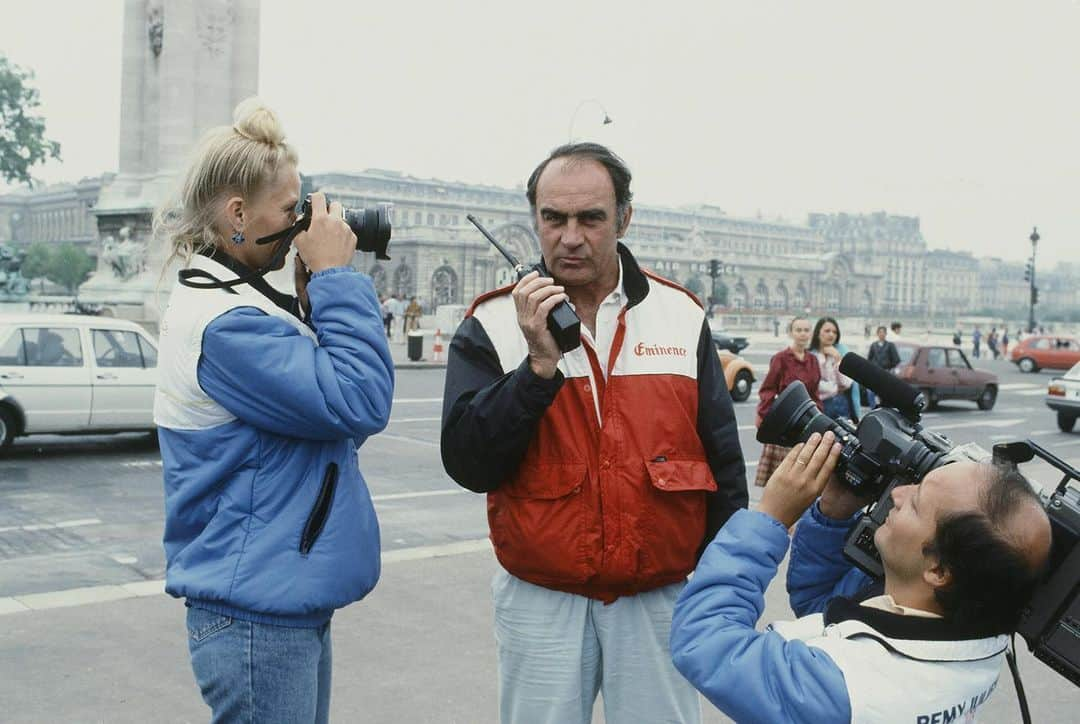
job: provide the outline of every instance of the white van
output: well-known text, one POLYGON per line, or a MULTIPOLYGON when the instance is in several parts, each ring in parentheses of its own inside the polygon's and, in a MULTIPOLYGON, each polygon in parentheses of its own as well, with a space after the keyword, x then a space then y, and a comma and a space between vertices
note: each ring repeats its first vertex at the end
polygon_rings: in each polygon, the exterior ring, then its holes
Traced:
POLYGON ((0 314, 0 449, 9 445, 14 437, 41 433, 68 434, 153 430, 153 401, 157 375, 157 343, 143 328, 132 322, 101 316, 29 314, 0 314))

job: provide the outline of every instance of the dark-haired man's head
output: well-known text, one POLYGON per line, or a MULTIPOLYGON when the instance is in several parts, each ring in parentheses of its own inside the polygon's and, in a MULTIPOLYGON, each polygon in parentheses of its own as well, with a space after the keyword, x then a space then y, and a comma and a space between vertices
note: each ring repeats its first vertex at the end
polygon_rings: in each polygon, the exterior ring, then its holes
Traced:
POLYGON ((940 613, 958 626, 1000 633, 1013 631, 1021 610, 1045 566, 1050 549, 1051 533, 1049 521, 1040 501, 1024 477, 1012 468, 960 461, 929 472, 921 484, 898 487, 893 492, 894 508, 874 537, 886 570, 886 589, 900 604, 940 613))
POLYGON ((575 143, 556 148, 530 175, 526 192, 545 263, 556 281, 567 288, 567 292, 573 300, 576 292, 607 292, 617 284, 619 271, 616 241, 625 234, 632 214, 630 183, 631 175, 624 162, 607 148, 596 143, 575 143))
POLYGON ((902 324, 897 321, 893 321, 890 325, 891 330, 895 333, 899 334, 902 328, 902 324))
POLYGON ((878 326, 876 330, 876 334, 878 339, 883 341, 886 337, 887 331, 885 326, 878 326))

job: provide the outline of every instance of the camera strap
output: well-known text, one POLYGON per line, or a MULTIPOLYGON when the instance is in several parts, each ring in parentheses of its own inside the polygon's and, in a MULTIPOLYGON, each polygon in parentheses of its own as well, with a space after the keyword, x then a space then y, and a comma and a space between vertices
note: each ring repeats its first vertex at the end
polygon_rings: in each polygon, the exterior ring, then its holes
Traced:
POLYGON ((260 286, 264 286, 271 291, 277 292, 261 278, 282 263, 290 248, 293 239, 308 226, 301 221, 276 233, 258 239, 254 242, 259 245, 278 242, 279 246, 266 266, 253 270, 241 264, 215 247, 203 254, 233 271, 237 273, 237 279, 221 281, 204 270, 194 269, 183 269, 178 272, 178 279, 180 283, 191 288, 202 289, 223 289, 235 293, 231 288, 243 284, 248 284, 273 300, 260 286), (195 281, 202 278, 209 281, 195 281))
POLYGON ((284 256, 280 249, 288 250, 289 244, 283 244, 267 267, 253 271, 216 247, 199 253, 238 274, 235 280, 220 280, 208 271, 201 269, 189 269, 181 270, 180 283, 186 286, 199 289, 221 289, 231 294, 239 294, 233 287, 246 284, 264 296, 280 308, 301 319, 296 297, 277 290, 265 280, 264 275, 284 256), (209 281, 194 281, 197 278, 209 281))
POLYGON ((1030 724, 1032 722, 1024 688, 1021 680, 1016 657, 1015 633, 1010 636, 1009 647, 1006 652, 1006 659, 1014 682, 1015 690, 1020 708, 1022 720, 1024 724, 1030 724))

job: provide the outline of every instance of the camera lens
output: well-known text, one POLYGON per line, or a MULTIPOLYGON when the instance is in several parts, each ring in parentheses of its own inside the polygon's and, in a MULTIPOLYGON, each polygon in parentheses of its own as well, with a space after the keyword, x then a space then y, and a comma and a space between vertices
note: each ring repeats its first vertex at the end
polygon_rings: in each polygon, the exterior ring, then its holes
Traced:
POLYGON ((387 250, 392 230, 388 204, 379 204, 375 209, 367 209, 361 208, 344 210, 344 219, 357 238, 356 249, 360 251, 374 252, 379 260, 390 260, 387 250))
POLYGON ((759 442, 791 447, 800 442, 805 442, 814 431, 823 434, 830 429, 839 436, 840 432, 836 423, 826 415, 820 412, 801 382, 795 381, 782 391, 774 401, 769 412, 758 429, 757 438, 759 442))

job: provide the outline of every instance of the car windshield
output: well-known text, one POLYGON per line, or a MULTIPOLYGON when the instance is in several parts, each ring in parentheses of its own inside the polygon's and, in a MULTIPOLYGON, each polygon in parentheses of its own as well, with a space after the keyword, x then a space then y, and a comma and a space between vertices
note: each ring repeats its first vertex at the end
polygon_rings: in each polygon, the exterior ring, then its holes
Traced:
POLYGON ((1066 373, 1065 378, 1072 380, 1080 380, 1080 362, 1078 362, 1066 373))

